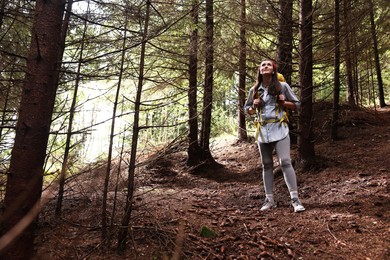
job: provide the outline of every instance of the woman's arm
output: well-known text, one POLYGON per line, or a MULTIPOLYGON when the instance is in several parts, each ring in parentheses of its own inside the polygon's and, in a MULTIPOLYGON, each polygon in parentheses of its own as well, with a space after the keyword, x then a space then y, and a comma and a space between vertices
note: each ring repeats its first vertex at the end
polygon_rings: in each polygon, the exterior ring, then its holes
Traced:
POLYGON ((254 88, 252 87, 249 91, 247 99, 245 104, 244 107, 245 112, 249 114, 249 115, 253 115, 256 111, 256 110, 253 106, 253 94, 254 88))
POLYGON ((281 82, 282 88, 282 93, 284 94, 279 95, 278 99, 278 103, 283 106, 292 110, 297 110, 300 106, 300 102, 299 100, 288 84, 284 82, 281 82))
POLYGON ((295 103, 294 103, 290 101, 285 100, 285 98, 283 94, 282 94, 280 95, 279 96, 278 101, 279 105, 281 105, 289 109, 294 110, 296 109, 296 107, 295 103))

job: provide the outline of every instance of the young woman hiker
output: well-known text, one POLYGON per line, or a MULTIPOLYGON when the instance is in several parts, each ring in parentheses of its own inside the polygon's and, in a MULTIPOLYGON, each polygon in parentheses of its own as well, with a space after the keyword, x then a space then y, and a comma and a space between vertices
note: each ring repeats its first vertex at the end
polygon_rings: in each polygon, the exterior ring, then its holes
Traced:
POLYGON ((289 191, 292 205, 295 212, 300 212, 305 210, 298 196, 298 190, 295 170, 292 165, 290 155, 290 142, 287 113, 286 109, 296 110, 300 106, 300 102, 288 84, 284 82, 279 82, 276 64, 271 60, 264 60, 260 65, 257 72, 256 82, 249 92, 247 100, 245 104, 245 111, 250 115, 256 114, 257 118, 255 122, 256 130, 256 138, 261 156, 263 171, 263 180, 266 198, 264 203, 260 210, 263 211, 277 207, 273 195, 273 184, 274 180, 273 169, 273 151, 275 148, 283 173, 284 179, 289 191))

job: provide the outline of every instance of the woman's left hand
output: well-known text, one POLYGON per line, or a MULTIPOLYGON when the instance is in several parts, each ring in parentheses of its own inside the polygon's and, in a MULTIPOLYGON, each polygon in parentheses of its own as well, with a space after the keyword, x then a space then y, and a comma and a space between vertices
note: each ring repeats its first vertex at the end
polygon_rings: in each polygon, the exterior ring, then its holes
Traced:
POLYGON ((278 99, 277 100, 280 105, 284 105, 285 101, 285 96, 283 94, 279 94, 281 95, 278 95, 278 99))

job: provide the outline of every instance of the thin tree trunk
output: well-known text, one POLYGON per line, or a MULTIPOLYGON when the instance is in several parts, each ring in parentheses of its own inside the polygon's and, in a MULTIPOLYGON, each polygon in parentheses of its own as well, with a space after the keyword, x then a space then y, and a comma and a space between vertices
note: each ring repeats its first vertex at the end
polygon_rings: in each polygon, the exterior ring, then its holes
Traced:
POLYGON ((198 48, 198 26, 199 8, 199 4, 198 0, 192 0, 192 9, 191 13, 193 24, 193 28, 190 39, 189 52, 189 84, 188 97, 189 123, 189 127, 188 142, 189 140, 187 166, 194 166, 200 163, 199 157, 200 149, 198 141, 198 122, 197 99, 197 84, 198 48))
MULTIPOLYGON (((55 213, 58 217, 61 215, 62 206, 64 189, 67 167, 68 169, 68 159, 70 150, 72 133, 73 123, 74 116, 77 99, 78 88, 80 77, 80 72, 84 41, 83 40, 81 48, 78 68, 77 75, 73 97, 70 109, 68 125, 65 147, 64 152, 64 156, 61 169, 59 183, 59 189, 55 213)), ((67 10, 64 21, 63 25, 62 36, 63 41, 65 42, 67 30, 69 24, 70 16, 72 8, 73 0, 70 0, 67 5, 67 10)), ((64 51, 64 46, 63 46, 60 59, 62 60, 62 58, 64 51)), ((84 33, 83 38, 85 38, 86 29, 84 29, 84 33)), ((87 26, 84 24, 85 28, 87 26)))
POLYGON ((374 53, 375 61, 375 66, 376 70, 378 87, 379 103, 380 107, 384 107, 386 106, 383 87, 383 82, 381 72, 380 62, 378 48, 378 43, 376 29, 374 17, 374 7, 372 1, 373 0, 368 0, 370 17, 371 31, 373 42, 374 53))
MULTIPOLYGON (((8 109, 8 105, 12 84, 8 84, 5 96, 4 97, 4 101, 3 112, 1 118, 1 126, 3 126, 5 126, 7 121, 8 121, 7 119, 8 109)), ((1 127, 0 130, 0 142, 1 144, 3 133, 3 128, 1 127)), ((11 77, 9 78, 12 78, 12 74, 11 77)), ((11 72, 13 71, 12 69, 11 72)))
POLYGON ((7 0, 1 0, 0 9, 0 31, 1 29, 3 24, 5 13, 5 8, 7 5, 7 0))
POLYGON ((246 92, 245 88, 246 82, 246 0, 241 0, 240 11, 240 43, 239 66, 239 78, 238 101, 238 140, 247 140, 248 136, 247 136, 245 116, 245 112, 243 108, 245 103, 245 96, 246 92))
MULTIPOLYGON (((117 206, 117 201, 119 182, 121 174, 121 166, 123 161, 123 157, 126 139, 126 132, 124 128, 123 133, 121 149, 119 156, 119 160, 117 170, 114 193, 113 204, 111 215, 110 229, 108 235, 108 241, 107 245, 111 247, 111 241, 113 237, 113 233, 112 231, 114 227, 116 210, 117 206)), ((124 101, 122 99, 122 108, 123 108, 123 103, 124 101)), ((122 109, 122 113, 123 113, 123 109, 122 109)))
POLYGON ((350 25, 349 16, 350 0, 344 0, 343 3, 344 28, 345 30, 345 56, 346 68, 347 90, 347 99, 348 103, 351 107, 355 107, 357 104, 355 99, 355 95, 353 79, 352 59, 351 54, 351 37, 350 35, 352 34, 350 25))
POLYGON ((58 58, 61 51, 61 27, 65 4, 64 0, 37 0, 32 31, 32 39, 27 64, 27 72, 25 77, 14 144, 10 166, 7 176, 6 194, 4 201, 5 209, 1 221, 1 236, 8 232, 12 237, 13 241, 8 241, 0 245, 0 252, 8 242, 14 242, 0 255, 4 259, 31 259, 33 255, 35 231, 37 226, 37 216, 27 219, 23 218, 39 203, 41 197, 43 176, 44 171, 43 167, 45 159, 51 121, 56 93, 56 82, 60 62, 58 58), (12 233, 12 228, 21 223, 22 219, 29 223, 23 231, 12 233))
POLYGON ((300 53, 301 55, 299 64, 300 80, 300 87, 301 107, 299 113, 300 119, 299 117, 298 132, 299 133, 298 140, 298 163, 304 168, 310 165, 315 156, 313 129, 313 101, 312 103, 313 86, 312 82, 313 74, 312 67, 313 69, 312 39, 312 0, 301 0, 300 11, 300 53))
MULTIPOLYGON (((125 16, 124 35, 123 37, 121 59, 119 75, 118 83, 116 91, 115 99, 112 114, 112 118, 110 135, 110 139, 108 153, 106 172, 105 177, 103 194, 102 205, 102 243, 108 245, 107 243, 107 196, 110 177, 111 168, 112 152, 115 134, 115 130, 116 116, 119 97, 124 69, 124 65, 126 54, 127 22, 127 9, 124 14, 125 16)), ((138 111, 140 110, 135 110, 138 111)))
POLYGON ((215 162, 211 154, 210 147, 209 147, 211 128, 212 103, 213 97, 213 71, 214 53, 213 38, 214 30, 213 7, 213 0, 206 0, 206 40, 205 47, 206 45, 205 64, 205 77, 203 105, 202 122, 202 128, 200 140, 200 146, 203 152, 204 161, 211 162, 211 163, 215 162))
POLYGON ((137 149, 139 129, 139 117, 141 101, 141 96, 143 84, 144 75, 145 55, 146 45, 148 38, 148 28, 150 16, 150 11, 151 1, 147 0, 145 18, 144 29, 141 48, 140 67, 138 82, 137 93, 135 101, 134 116, 132 142, 130 158, 128 172, 128 183, 127 188, 128 192, 126 198, 125 212, 123 217, 119 231, 118 238, 118 246, 117 248, 119 252, 123 252, 126 248, 126 243, 128 232, 128 227, 131 215, 132 209, 132 204, 134 189, 134 180, 137 149))
POLYGON ((332 140, 336 140, 338 135, 338 126, 339 110, 340 88, 340 41, 339 10, 339 0, 334 0, 334 46, 335 44, 334 51, 334 81, 333 110, 332 119, 331 132, 331 136, 332 140))
POLYGON ((368 61, 367 68, 367 77, 368 94, 368 98, 369 106, 371 106, 371 100, 373 104, 373 106, 376 111, 376 100, 375 85, 374 74, 374 70, 371 57, 372 57, 372 53, 369 49, 366 54, 366 60, 368 61))
POLYGON ((354 34, 352 34, 353 52, 352 50, 353 77, 353 81, 354 91, 356 98, 356 104, 359 104, 359 106, 362 106, 362 95, 361 97, 362 92, 360 88, 361 87, 359 83, 359 77, 358 58, 358 48, 357 44, 356 35, 354 34))
POLYGON ((281 13, 280 12, 278 35, 278 68, 279 72, 283 75, 287 83, 291 85, 292 67, 292 61, 293 39, 293 18, 292 20, 293 12, 293 0, 280 0, 279 2, 281 13))
MULTIPOLYGON (((292 69, 292 62, 293 40, 293 0, 279 0, 280 12, 279 20, 278 37, 278 70, 284 77, 287 83, 291 85, 292 69)), ((290 130, 289 134, 291 143, 296 144, 297 140, 296 118, 293 117, 292 111, 288 110, 287 112, 289 117, 288 125, 290 130)))

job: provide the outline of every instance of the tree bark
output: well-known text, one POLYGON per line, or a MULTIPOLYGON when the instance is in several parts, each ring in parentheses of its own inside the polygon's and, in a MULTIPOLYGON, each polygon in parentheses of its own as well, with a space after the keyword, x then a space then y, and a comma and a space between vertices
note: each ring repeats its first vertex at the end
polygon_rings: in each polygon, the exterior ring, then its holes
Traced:
POLYGON ((345 32, 345 63, 346 70, 347 98, 348 104, 352 107, 356 106, 357 104, 355 99, 355 95, 353 79, 352 59, 351 54, 351 34, 352 34, 349 17, 350 0, 344 0, 343 3, 344 28, 345 32))
MULTIPOLYGON (((82 43, 80 54, 77 77, 70 110, 66 140, 65 144, 64 155, 61 170, 59 181, 59 188, 57 202, 55 212, 56 215, 59 216, 61 215, 62 206, 64 189, 65 184, 66 172, 68 168, 68 162, 71 143, 72 132, 74 115, 75 113, 75 109, 77 98, 78 88, 80 77, 80 72, 84 41, 82 43)), ((73 0, 70 0, 67 5, 67 10, 65 18, 63 24, 62 29, 62 33, 61 37, 62 37, 64 44, 66 37, 67 31, 70 19, 70 15, 72 10, 73 0)), ((62 60, 63 54, 66 46, 62 46, 60 57, 59 59, 62 60)), ((57 85, 59 82, 59 76, 57 79, 57 85)), ((85 29, 84 31, 84 38, 85 36, 85 29)))
POLYGON ((213 100, 213 73, 214 51, 213 41, 214 31, 213 8, 213 0, 206 0, 206 35, 205 44, 206 48, 205 65, 205 76, 203 104, 202 123, 202 128, 200 140, 200 146, 202 150, 202 159, 206 162, 215 162, 211 154, 209 145, 211 129, 212 102, 213 100))
POLYGON ((246 82, 246 0, 241 0, 240 11, 240 42, 239 65, 239 78, 238 101, 238 140, 247 140, 247 136, 245 116, 245 112, 243 108, 245 103, 245 96, 246 92, 245 88, 246 82))
POLYGON ((331 131, 331 136, 332 140, 337 140, 338 130, 339 107, 340 93, 340 40, 339 11, 339 0, 334 0, 334 80, 333 105, 331 131))
POLYGON ((189 79, 188 100, 189 122, 189 128, 188 140, 189 142, 188 151, 187 166, 194 166, 200 163, 199 156, 201 152, 198 140, 198 121, 197 98, 197 88, 198 80, 197 82, 198 67, 197 69, 198 63, 198 30, 199 4, 198 0, 192 0, 192 9, 191 13, 193 30, 192 30, 190 38, 189 51, 189 79))
MULTIPOLYGON (((37 0, 32 31, 32 39, 27 64, 27 70, 24 83, 20 106, 15 139, 9 170, 7 176, 6 194, 4 200, 5 210, 2 216, 1 225, 1 234, 3 235, 17 225, 40 200, 42 190, 43 168, 46 152, 52 115, 57 88, 56 81, 60 61, 58 59, 61 48, 61 27, 65 4, 64 0, 37 0)), ((33 243, 37 222, 37 217, 27 220, 31 223, 19 234, 12 234, 18 236, 6 250, 2 252, 2 258, 7 259, 31 259, 33 255, 33 243)))
POLYGON ((362 106, 362 100, 363 100, 361 96, 362 94, 361 87, 359 83, 359 75, 360 75, 359 71, 359 67, 358 58, 359 48, 357 42, 357 35, 353 34, 352 35, 352 58, 353 78, 353 83, 355 96, 357 105, 362 106))
POLYGON ((202 124, 202 128, 200 142, 200 147, 205 151, 209 150, 209 142, 211 126, 212 99, 213 83, 213 61, 214 57, 213 34, 214 27, 213 14, 213 0, 206 0, 206 31, 205 44, 206 48, 205 55, 205 68, 204 91, 203 105, 202 124))
POLYGON ((292 17, 293 13, 293 0, 280 0, 280 13, 278 35, 278 68, 279 72, 283 75, 289 85, 291 85, 292 67, 292 61, 293 39, 293 21, 292 17))
POLYGON ((1 0, 0 9, 0 29, 1 29, 3 24, 5 13, 5 9, 7 5, 8 4, 6 0, 1 0))
MULTIPOLYGON (((279 22, 278 35, 278 70, 284 77, 287 83, 291 86, 292 70, 292 62, 293 40, 293 0, 280 0, 279 4, 280 8, 279 22)), ((291 111, 288 109, 289 122, 288 125, 290 129, 289 135, 290 137, 291 143, 296 144, 297 140, 296 120, 293 115, 291 111)))
MULTIPOLYGON (((115 133, 115 127, 117 114, 117 110, 119 99, 120 92, 122 85, 122 80, 124 71, 124 67, 126 55, 127 25, 127 9, 124 14, 125 18, 124 25, 124 32, 122 44, 121 58, 119 75, 115 98, 112 113, 110 134, 109 143, 106 172, 105 177, 103 194, 102 203, 102 244, 108 247, 108 242, 109 240, 107 234, 107 227, 108 223, 107 218, 107 193, 108 195, 111 168, 111 164, 113 149, 115 133)), ((135 141, 138 142, 138 140, 135 141)))
POLYGON ((312 103, 313 86, 312 82, 313 74, 312 67, 313 69, 312 39, 312 0, 302 0, 300 7, 300 45, 299 47, 301 55, 299 63, 300 83, 300 93, 301 105, 299 113, 298 134, 298 163, 304 168, 310 165, 315 156, 313 130, 313 126, 312 122, 313 116, 313 101, 312 103))
POLYGON ((375 65, 377 77, 378 89, 378 93, 379 103, 380 107, 384 107, 386 106, 383 87, 383 82, 381 72, 380 62, 378 48, 378 43, 376 29, 374 17, 374 7, 372 1, 373 0, 368 0, 370 17, 371 31, 374 51, 375 65))
MULTIPOLYGON (((1 126, 5 126, 8 121, 9 116, 7 116, 8 112, 7 113, 8 108, 8 104, 11 90, 12 85, 10 83, 7 87, 5 96, 4 97, 4 105, 2 111, 1 122, 1 126)), ((3 128, 0 128, 0 144, 3 138, 3 128)))
POLYGON ((148 40, 148 30, 150 15, 150 11, 151 1, 147 0, 145 17, 144 30, 142 40, 138 82, 136 98, 134 104, 135 104, 134 111, 134 118, 132 136, 132 140, 130 158, 128 172, 128 179, 127 190, 128 190, 126 198, 125 212, 122 220, 120 229, 119 229, 117 250, 120 252, 124 252, 126 248, 126 242, 129 228, 128 227, 132 211, 132 204, 134 189, 134 183, 136 163, 137 147, 138 143, 139 127, 139 118, 141 103, 141 97, 143 85, 144 76, 144 72, 146 44, 148 40))

